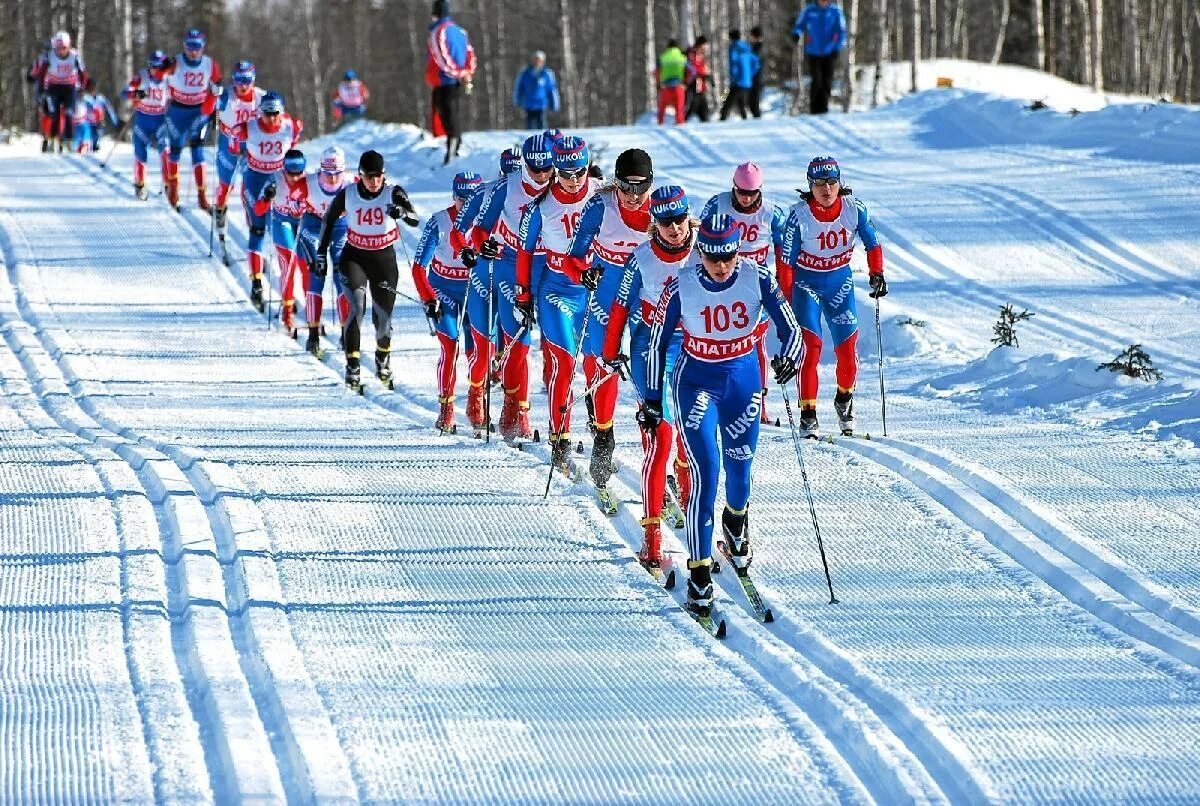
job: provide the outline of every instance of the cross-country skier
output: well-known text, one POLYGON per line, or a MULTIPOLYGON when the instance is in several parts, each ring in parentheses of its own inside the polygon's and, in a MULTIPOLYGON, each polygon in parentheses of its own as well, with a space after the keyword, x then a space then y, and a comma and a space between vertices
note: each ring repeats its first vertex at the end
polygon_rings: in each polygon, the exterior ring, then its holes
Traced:
MULTIPOLYGON (((729 215, 738 223, 741 240, 740 254, 763 266, 769 266, 768 253, 773 247, 775 262, 779 261, 787 213, 783 208, 766 200, 762 194, 763 176, 761 168, 752 161, 740 165, 735 169, 731 190, 712 196, 705 205, 700 215, 701 221, 714 213, 729 215)), ((760 416, 764 424, 769 422, 766 404, 768 364, 766 354, 767 339, 759 340, 758 351, 763 394, 760 416)))
POLYGON ((403 188, 386 182, 384 157, 378 151, 368 150, 361 155, 358 163, 359 181, 339 192, 330 203, 323 224, 314 267, 320 273, 326 272, 327 254, 338 219, 345 215, 347 222, 347 242, 336 270, 341 274, 350 302, 349 311, 343 327, 343 343, 346 356, 346 385, 353 391, 361 392, 360 363, 361 324, 367 307, 368 287, 376 341, 376 376, 386 387, 392 388, 393 380, 390 364, 391 322, 399 277, 394 244, 400 238, 396 220, 402 219, 408 226, 419 226, 416 213, 403 188))
POLYGON ((298 142, 303 128, 302 121, 293 118, 284 111, 284 99, 277 93, 272 91, 265 94, 260 101, 258 116, 236 126, 229 144, 230 152, 244 154, 245 162, 242 178, 242 200, 246 211, 249 234, 247 249, 248 266, 251 279, 251 301, 259 311, 264 310, 262 286, 263 272, 262 244, 266 233, 266 216, 255 212, 255 203, 273 174, 284 167, 284 154, 298 142))
POLYGON ((90 152, 92 137, 91 116, 94 100, 87 92, 77 93, 71 113, 72 130, 73 132, 71 150, 72 152, 81 154, 90 152))
POLYGON ((598 269, 568 255, 568 248, 580 220, 584 206, 600 185, 589 177, 590 152, 585 141, 578 136, 567 136, 553 144, 552 151, 555 180, 523 213, 519 233, 521 244, 517 257, 517 284, 516 307, 528 323, 536 317, 541 329, 545 384, 548 392, 551 464, 569 475, 571 471, 568 465, 572 395, 571 388, 575 372, 575 360, 588 326, 590 300, 599 279, 598 269), (544 253, 545 265, 540 277, 535 276, 533 262, 535 252, 544 253))
MULTIPOLYGON (((653 226, 650 241, 636 248, 620 271, 616 297, 604 337, 603 358, 610 365, 619 362, 624 325, 629 321, 631 377, 642 400, 650 393, 647 383, 651 328, 657 306, 667 282, 675 278, 692 255, 695 225, 690 216, 689 200, 683 188, 674 184, 656 188, 649 199, 653 226)), ((662 422, 654 428, 642 430, 644 454, 642 480, 644 540, 638 559, 650 569, 661 568, 661 521, 666 487, 667 465, 676 436, 680 439, 674 467, 680 490, 680 506, 686 509, 691 494, 690 473, 680 435, 676 433, 677 414, 671 409, 670 382, 682 343, 682 331, 676 330, 663 336, 668 342, 663 375, 665 385, 658 399, 662 401, 662 422)))
POLYGON ((216 227, 222 234, 223 241, 227 217, 227 200, 235 180, 239 158, 230 148, 230 143, 235 137, 236 127, 256 117, 265 90, 255 86, 256 68, 252 62, 243 60, 236 64, 232 77, 232 89, 226 87, 222 92, 217 104, 218 144, 216 158, 218 177, 218 186, 215 203, 216 227))
POLYGON ((676 327, 683 325, 683 345, 673 376, 673 403, 692 471, 693 489, 686 510, 689 562, 688 607, 697 616, 710 618, 713 599, 711 576, 712 537, 719 472, 724 466, 726 505, 721 517, 722 533, 736 570, 745 571, 752 559, 747 512, 750 495, 751 468, 760 429, 758 412, 761 390, 755 344, 765 331, 760 318, 764 308, 776 325, 781 341, 781 354, 773 360, 777 383, 790 382, 803 355, 803 344, 794 315, 770 270, 738 255, 740 243, 738 224, 729 216, 715 215, 701 221, 694 256, 683 265, 677 278, 668 281, 656 310, 650 337, 646 398, 640 415, 643 427, 655 431, 663 422, 662 396, 667 355, 676 327))
POLYGON ((834 157, 817 157, 809 163, 807 174, 810 189, 788 212, 778 281, 789 297, 802 331, 806 350, 800 374, 801 431, 813 439, 820 435, 816 407, 818 386, 817 368, 822 347, 821 319, 823 315, 835 343, 837 389, 833 404, 843 435, 854 433, 853 393, 858 369, 857 348, 858 324, 850 262, 857 241, 861 239, 866 250, 872 299, 889 293, 884 274, 883 250, 868 210, 860 200, 853 198, 851 189, 842 186, 840 168, 834 157))
POLYGON ((652 159, 645 151, 635 148, 623 152, 617 157, 613 182, 602 187, 586 204, 568 248, 568 258, 581 275, 585 270, 600 274, 596 288, 590 299, 590 319, 583 349, 583 366, 587 387, 596 389, 586 401, 595 432, 589 472, 598 488, 607 511, 615 512, 615 503, 608 504, 606 486, 612 471, 612 457, 615 446, 613 424, 619 389, 617 374, 601 361, 605 338, 605 331, 622 277, 622 269, 634 249, 647 241, 650 224, 650 193, 653 177, 652 159))
POLYGON ((300 253, 298 246, 298 234, 303 213, 308 207, 309 185, 306 173, 307 161, 302 151, 293 148, 285 152, 282 169, 274 173, 264 186, 255 204, 254 213, 261 216, 270 211, 272 240, 275 247, 280 273, 281 322, 284 329, 293 339, 296 335, 295 321, 295 286, 296 270, 300 272, 303 290, 309 286, 309 266, 300 253))
POLYGON ((87 80, 87 72, 80 54, 72 47, 70 34, 65 31, 59 31, 52 37, 50 50, 43 61, 34 66, 40 72, 35 76, 41 89, 42 100, 50 120, 50 127, 47 136, 50 142, 57 140, 58 151, 62 152, 73 136, 72 114, 75 108, 76 96, 87 80))
POLYGON ((26 80, 33 85, 33 98, 38 114, 38 129, 42 136, 41 152, 45 153, 51 151, 51 141, 50 136, 51 120, 43 90, 42 79, 50 53, 53 48, 52 39, 48 39, 39 51, 26 74, 26 80))
MULTIPOLYGON (((307 351, 317 357, 322 355, 320 343, 323 296, 326 272, 316 270, 316 256, 324 217, 334 197, 346 187, 353 184, 353 179, 346 174, 345 155, 339 146, 330 146, 323 152, 315 184, 310 179, 306 210, 302 218, 300 236, 302 255, 312 269, 306 296, 306 310, 308 321, 307 351)), ((346 242, 347 222, 343 216, 334 223, 330 246, 330 255, 333 265, 339 265, 346 242)), ((340 274, 334 272, 335 306, 340 322, 348 319, 349 306, 340 274)))
POLYGON ((86 94, 85 98, 89 104, 89 124, 91 135, 91 149, 94 153, 99 150, 99 141, 104 132, 104 127, 106 123, 112 126, 117 137, 122 130, 123 124, 111 102, 104 94, 97 92, 95 82, 89 77, 85 85, 86 94))
POLYGON ((178 206, 179 166, 185 144, 190 150, 199 208, 207 213, 211 210, 206 194, 204 141, 221 87, 221 71, 213 59, 204 53, 207 38, 201 30, 193 28, 185 36, 183 53, 177 55, 167 69, 170 98, 167 115, 167 129, 171 146, 169 172, 166 182, 166 190, 169 203, 173 206, 178 206))
POLYGON ((134 152, 133 173, 133 185, 138 199, 145 200, 148 196, 145 186, 145 173, 149 147, 153 145, 160 153, 163 178, 167 176, 168 155, 169 151, 165 129, 168 94, 165 77, 165 70, 170 60, 164 51, 156 50, 147 58, 147 66, 131 79, 122 95, 132 101, 134 110, 132 139, 134 152))
MULTIPOLYGON (((508 441, 533 438, 529 418, 529 399, 528 354, 531 334, 530 327, 516 310, 516 259, 521 243, 518 235, 523 210, 545 190, 553 175, 554 167, 551 145, 542 135, 532 135, 522 145, 522 169, 510 175, 490 190, 466 241, 466 253, 460 252, 460 257, 467 266, 479 258, 491 263, 490 287, 496 288, 499 320, 508 357, 501 368, 504 396, 499 425, 500 435, 508 441)), ((487 321, 485 316, 477 321, 487 321)))
POLYGON ((366 115, 366 104, 369 99, 369 91, 365 83, 360 80, 354 70, 347 70, 344 74, 343 81, 339 83, 333 94, 333 115, 335 126, 339 126, 351 118, 360 118, 366 115))
POLYGON ((469 270, 455 253, 450 243, 449 234, 456 216, 467 201, 483 184, 482 176, 473 172, 459 172, 452 181, 452 205, 434 214, 426 223, 414 257, 412 268, 414 283, 425 310, 426 317, 435 325, 440 346, 437 376, 440 410, 434 428, 447 433, 455 433, 454 410, 460 325, 466 312, 466 298, 469 270))

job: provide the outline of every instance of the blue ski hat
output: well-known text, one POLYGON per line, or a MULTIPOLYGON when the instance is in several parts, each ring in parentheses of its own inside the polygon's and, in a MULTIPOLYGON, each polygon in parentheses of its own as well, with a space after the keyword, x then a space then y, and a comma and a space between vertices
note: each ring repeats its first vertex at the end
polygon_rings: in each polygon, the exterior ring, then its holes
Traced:
POLYGON ((590 152, 586 143, 582 138, 573 135, 564 137, 553 143, 552 149, 553 157, 553 165, 557 171, 568 171, 586 169, 590 162, 590 152))
POLYGON ((544 170, 553 166, 554 162, 551 150, 551 142, 543 135, 539 134, 528 137, 522 146, 522 157, 526 165, 532 170, 544 170))
POLYGON ((550 142, 556 142, 560 140, 564 137, 564 133, 560 129, 555 128, 546 130, 541 134, 550 142))
POLYGON ((260 102, 259 109, 260 113, 271 114, 281 114, 284 110, 284 100, 282 95, 275 91, 268 91, 262 98, 260 102))
POLYGON ((284 172, 295 174, 304 173, 306 169, 306 158, 302 151, 295 149, 289 149, 284 156, 284 172))
POLYGON ((476 189, 480 187, 483 182, 483 178, 477 173, 469 171, 464 171, 455 175, 452 185, 452 192, 454 197, 465 199, 472 195, 476 189))
POLYGON ((349 81, 354 81, 357 77, 356 71, 352 70, 347 70, 344 75, 344 80, 349 81))
POLYGON ((185 49, 203 49, 206 44, 206 35, 200 29, 192 28, 187 31, 184 42, 185 49))
POLYGON ((685 191, 680 185, 665 185, 654 190, 650 197, 650 213, 656 219, 672 218, 682 214, 688 214, 690 210, 689 200, 685 191))
POLYGON ((702 221, 698 234, 696 247, 702 254, 712 257, 723 258, 736 255, 740 247, 740 238, 738 226, 731 216, 723 214, 711 214, 702 221))
POLYGON ((809 164, 807 171, 807 178, 810 184, 816 179, 826 180, 831 179, 841 181, 840 168, 835 158, 831 156, 814 158, 809 164))
POLYGON ((501 153, 499 164, 500 176, 506 176, 515 172, 519 169, 521 157, 521 150, 516 147, 510 147, 501 153))
POLYGON ((156 69, 160 70, 165 68, 168 57, 164 51, 160 50, 155 50, 149 55, 147 62, 148 69, 156 69))
POLYGON ((237 85, 248 85, 253 84, 256 78, 256 68, 253 62, 244 60, 238 62, 235 67, 233 74, 233 82, 237 85))

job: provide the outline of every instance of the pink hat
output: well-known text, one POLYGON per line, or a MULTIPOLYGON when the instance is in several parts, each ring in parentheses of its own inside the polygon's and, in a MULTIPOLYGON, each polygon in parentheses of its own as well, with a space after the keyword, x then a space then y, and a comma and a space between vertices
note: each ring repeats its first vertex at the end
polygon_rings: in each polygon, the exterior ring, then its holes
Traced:
POLYGON ((763 182, 763 177, 761 169, 758 165, 752 162, 748 162, 740 165, 736 168, 733 177, 733 184, 736 188, 747 191, 752 191, 761 190, 763 182))

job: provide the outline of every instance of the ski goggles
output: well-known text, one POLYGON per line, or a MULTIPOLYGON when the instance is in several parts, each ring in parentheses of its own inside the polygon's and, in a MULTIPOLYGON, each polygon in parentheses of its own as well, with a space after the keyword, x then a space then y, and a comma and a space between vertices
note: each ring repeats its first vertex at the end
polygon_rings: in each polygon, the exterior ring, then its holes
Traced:
POLYGON ((654 222, 664 227, 685 225, 690 215, 687 211, 679 214, 663 217, 656 217, 654 222))
POLYGON ((833 186, 839 183, 839 178, 818 178, 809 180, 810 186, 815 187, 833 186))
POLYGON ((558 172, 558 176, 562 179, 569 181, 574 181, 583 178, 587 173, 588 169, 586 166, 574 169, 560 169, 558 172))
POLYGON ((640 195, 645 193, 651 188, 652 182, 652 177, 648 177, 642 180, 633 181, 617 177, 613 181, 615 186, 624 193, 631 195, 640 195))

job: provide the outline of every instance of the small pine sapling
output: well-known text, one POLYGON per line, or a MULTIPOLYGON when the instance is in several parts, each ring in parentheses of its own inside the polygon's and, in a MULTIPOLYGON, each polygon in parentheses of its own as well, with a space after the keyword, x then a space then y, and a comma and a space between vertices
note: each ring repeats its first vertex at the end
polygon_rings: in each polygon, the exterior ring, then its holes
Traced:
POLYGON ((993 329, 996 335, 991 341, 999 346, 1016 347, 1020 345, 1015 330, 1015 324, 1020 321, 1026 320, 1036 315, 1026 310, 1016 314, 1010 303, 1000 307, 1000 317, 993 329))
POLYGON ((1162 373, 1153 367, 1153 361, 1140 344, 1133 344, 1124 350, 1115 360, 1098 365, 1097 370, 1105 369, 1149 382, 1162 379, 1162 373))

